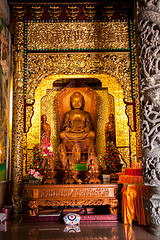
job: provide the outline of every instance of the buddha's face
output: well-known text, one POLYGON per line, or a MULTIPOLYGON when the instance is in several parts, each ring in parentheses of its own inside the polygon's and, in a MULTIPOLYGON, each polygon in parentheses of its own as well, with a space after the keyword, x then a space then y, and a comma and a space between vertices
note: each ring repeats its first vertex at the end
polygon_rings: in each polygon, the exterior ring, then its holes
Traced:
POLYGON ((109 115, 109 120, 110 122, 114 122, 114 115, 112 114, 109 115))
POLYGON ((81 108, 83 104, 82 98, 78 97, 74 97, 74 99, 73 97, 71 103, 73 108, 76 109, 81 109, 81 108))
POLYGON ((41 120, 43 121, 41 122, 46 122, 47 120, 47 116, 46 115, 42 115, 41 120))

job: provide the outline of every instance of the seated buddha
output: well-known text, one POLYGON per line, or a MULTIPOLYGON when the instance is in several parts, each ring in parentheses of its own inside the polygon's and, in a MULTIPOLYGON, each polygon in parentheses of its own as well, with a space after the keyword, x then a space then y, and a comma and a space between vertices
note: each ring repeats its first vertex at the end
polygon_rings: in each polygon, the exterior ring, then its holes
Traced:
POLYGON ((72 96, 71 94, 70 101, 71 107, 71 111, 66 112, 65 116, 64 117, 62 128, 62 130, 60 133, 60 138, 62 141, 65 140, 87 140, 94 140, 95 138, 95 133, 92 128, 91 119, 89 112, 85 111, 84 112, 83 106, 84 108, 84 96, 79 92, 74 92, 72 96))

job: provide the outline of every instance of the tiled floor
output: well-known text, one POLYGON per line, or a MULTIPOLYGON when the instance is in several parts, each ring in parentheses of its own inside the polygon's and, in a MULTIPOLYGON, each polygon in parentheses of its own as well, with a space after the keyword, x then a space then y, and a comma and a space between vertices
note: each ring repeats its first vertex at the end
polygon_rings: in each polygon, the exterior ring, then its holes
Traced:
POLYGON ((134 225, 132 227, 119 222, 120 223, 114 222, 110 223, 98 222, 81 222, 79 226, 69 227, 63 223, 51 222, 45 222, 35 223, 37 222, 28 223, 24 220, 21 215, 17 217, 12 219, 7 222, 4 222, 4 224, 0 224, 0 240, 50 240, 54 239, 61 240, 65 239, 72 240, 159 240, 160 238, 149 233, 145 227, 141 227, 134 225))

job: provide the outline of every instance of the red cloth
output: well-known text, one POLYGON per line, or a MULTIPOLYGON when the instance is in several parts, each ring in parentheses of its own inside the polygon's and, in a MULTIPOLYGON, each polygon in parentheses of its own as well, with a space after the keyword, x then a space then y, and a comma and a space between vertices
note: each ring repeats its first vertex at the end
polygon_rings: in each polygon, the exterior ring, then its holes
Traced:
POLYGON ((142 176, 142 169, 133 169, 129 168, 131 169, 125 169, 125 175, 129 175, 138 176, 142 176))

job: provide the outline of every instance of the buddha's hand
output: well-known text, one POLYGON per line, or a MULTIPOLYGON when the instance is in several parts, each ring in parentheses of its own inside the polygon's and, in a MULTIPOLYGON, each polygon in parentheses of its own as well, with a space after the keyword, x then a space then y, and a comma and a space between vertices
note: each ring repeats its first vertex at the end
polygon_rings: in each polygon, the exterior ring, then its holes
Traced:
POLYGON ((65 132, 70 132, 71 130, 71 128, 70 127, 66 127, 65 132))
POLYGON ((89 132, 90 130, 90 128, 89 127, 85 127, 84 130, 85 132, 89 132))
POLYGON ((72 128, 71 131, 72 132, 78 133, 83 132, 85 131, 82 129, 72 128))

